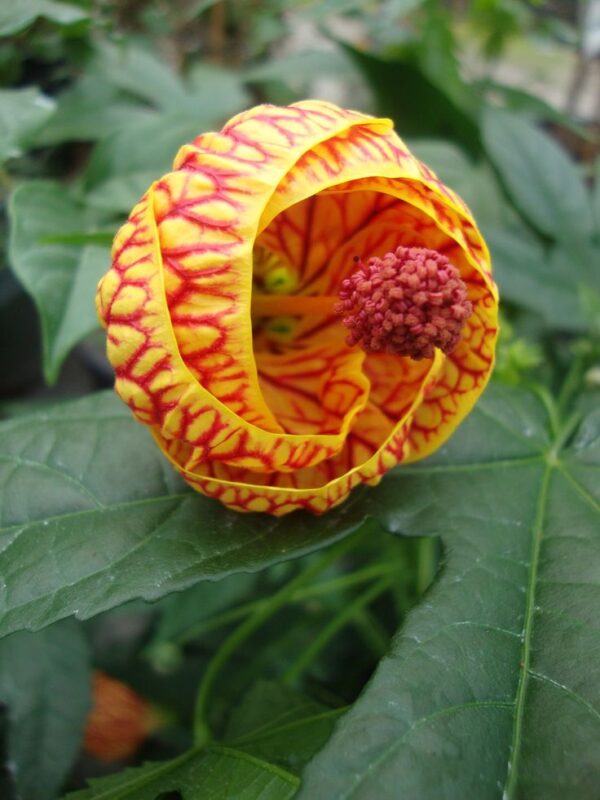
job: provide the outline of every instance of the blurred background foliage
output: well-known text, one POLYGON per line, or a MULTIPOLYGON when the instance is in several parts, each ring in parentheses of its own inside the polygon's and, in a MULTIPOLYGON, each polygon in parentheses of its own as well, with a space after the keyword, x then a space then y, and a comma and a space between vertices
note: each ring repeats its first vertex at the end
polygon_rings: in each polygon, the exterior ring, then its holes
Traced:
MULTIPOLYGON (((600 329, 600 32, 598 3, 559 0, 158 0, 20 0, 0 7, 0 193, 3 252, 0 279, 1 414, 9 416, 59 397, 82 394, 112 384, 93 305, 95 284, 108 265, 111 237, 151 181, 168 169, 179 146, 204 130, 219 128, 230 116, 257 102, 287 103, 310 96, 390 117, 414 151, 469 203, 489 243, 503 302, 503 324, 495 380, 556 391, 573 359, 583 355, 590 404, 600 383, 597 364, 600 329)), ((437 544, 374 537, 356 547, 353 555, 324 566, 320 584, 300 587, 283 625, 270 623, 260 630, 260 643, 238 651, 214 710, 224 730, 231 694, 253 685, 266 704, 292 702, 256 679, 284 674, 294 687, 304 654, 321 631, 305 683, 317 703, 341 708, 354 700, 407 611, 431 581, 437 564, 437 544)), ((215 584, 205 583, 150 606, 137 602, 86 623, 94 664, 126 680, 175 714, 178 723, 144 753, 155 758, 176 754, 189 743, 189 717, 197 679, 225 632, 312 563, 313 555, 298 564, 283 564, 254 577, 241 574, 215 584)), ((59 787, 73 757, 65 749, 42 791, 59 787)), ((82 763, 70 785, 104 768, 82 763)), ((15 658, 32 661, 32 637, 15 658)), ((26 798, 45 797, 33 785, 20 790, 26 798)), ((317 745, 330 727, 308 730, 317 745)), ((27 745, 19 756, 27 763, 27 745)))

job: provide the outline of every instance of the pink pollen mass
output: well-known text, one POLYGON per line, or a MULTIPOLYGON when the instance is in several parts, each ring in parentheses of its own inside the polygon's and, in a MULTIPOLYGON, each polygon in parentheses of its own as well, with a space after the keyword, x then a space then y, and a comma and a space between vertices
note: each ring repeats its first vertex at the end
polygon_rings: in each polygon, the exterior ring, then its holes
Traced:
POLYGON ((433 357, 435 347, 449 354, 458 343, 464 324, 472 312, 472 306, 467 297, 467 288, 458 270, 444 255, 426 248, 401 246, 381 258, 373 257, 365 264, 360 258, 355 258, 358 268, 351 276, 342 282, 336 312, 343 317, 343 324, 350 330, 346 341, 350 346, 358 344, 367 352, 381 352, 409 357, 415 360, 433 357))

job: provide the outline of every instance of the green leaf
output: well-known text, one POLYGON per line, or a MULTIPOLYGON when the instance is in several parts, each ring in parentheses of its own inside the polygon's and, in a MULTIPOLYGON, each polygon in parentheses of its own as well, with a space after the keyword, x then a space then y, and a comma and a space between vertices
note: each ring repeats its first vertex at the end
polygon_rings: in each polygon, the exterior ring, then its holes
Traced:
POLYGON ((403 58, 385 59, 344 44, 343 51, 351 58, 363 75, 372 90, 378 112, 393 118, 400 135, 410 137, 424 136, 448 138, 462 144, 471 152, 479 149, 477 128, 470 113, 457 106, 454 99, 445 94, 423 70, 410 53, 403 58), (411 98, 410 102, 406 101, 407 96, 411 98))
POLYGON ((493 97, 496 102, 500 100, 501 104, 505 109, 538 122, 552 122, 564 127, 581 137, 588 140, 590 135, 586 130, 585 126, 576 122, 573 116, 566 112, 561 110, 537 95, 530 93, 522 88, 499 82, 488 76, 476 81, 477 88, 482 92, 493 97))
POLYGON ((596 411, 583 421, 573 442, 567 446, 574 420, 556 432, 542 403, 525 392, 492 386, 448 446, 421 465, 398 469, 368 495, 363 506, 395 534, 441 536, 446 558, 439 578, 405 624, 360 699, 341 720, 329 743, 306 769, 300 798, 397 799, 399 788, 406 798, 577 800, 594 797, 600 784, 600 660, 598 656, 598 604, 600 600, 600 413, 596 411))
POLYGON ((321 50, 304 50, 297 53, 287 54, 283 57, 272 58, 259 64, 250 67, 244 71, 244 80, 249 83, 259 83, 275 81, 282 81, 298 89, 306 87, 311 82, 321 77, 325 74, 335 74, 338 78, 342 75, 345 79, 357 73, 349 58, 340 50, 325 51, 321 50))
POLYGON ((9 158, 21 155, 24 147, 28 145, 36 132, 48 119, 54 113, 55 103, 36 88, 0 90, 0 164, 9 158))
POLYGON ((16 633, 0 641, 0 702, 8 706, 9 736, 9 755, 12 761, 15 779, 21 800, 48 800, 58 791, 80 748, 85 720, 89 708, 91 678, 88 647, 79 625, 70 619, 37 633, 16 633))
POLYGON ((505 227, 519 219, 505 198, 491 168, 482 162, 474 163, 467 157, 463 149, 442 140, 418 139, 407 142, 412 152, 438 175, 444 183, 453 188, 470 207, 480 227, 505 227))
POLYGON ((150 601, 205 580, 216 580, 237 572, 252 572, 324 547, 359 527, 360 520, 352 518, 352 508, 360 496, 360 491, 336 513, 316 521, 300 513, 280 520, 266 515, 235 513, 185 487, 157 449, 148 432, 132 420, 129 410, 112 393, 102 393, 40 413, 0 423, 0 570, 6 586, 0 597, 0 636, 19 629, 37 629, 71 614, 86 618, 139 596, 150 601))
POLYGON ((575 166, 565 152, 552 139, 526 120, 511 113, 489 108, 483 116, 483 137, 485 146, 490 159, 498 171, 514 203, 526 218, 540 231, 550 237, 570 244, 585 241, 592 236, 593 227, 590 198, 575 166))
POLYGON ((87 191, 86 203, 101 210, 116 213, 128 213, 153 181, 171 170, 173 161, 180 147, 194 139, 204 128, 202 115, 174 113, 160 116, 131 125, 122 131, 118 131, 100 142, 94 151, 84 177, 84 183, 87 191))
POLYGON ((577 272, 573 268, 573 259, 558 247, 552 252, 545 251, 535 239, 520 227, 495 228, 485 229, 486 239, 491 251, 495 277, 499 285, 501 296, 521 307, 532 310, 539 314, 550 329, 579 333, 586 333, 590 322, 585 306, 586 284, 577 279, 577 272))
POLYGON ((165 793, 179 792, 183 800, 269 800, 286 800, 293 797, 299 784, 299 778, 281 768, 243 752, 216 745, 202 751, 193 750, 170 762, 152 763, 104 778, 90 780, 90 788, 67 795, 69 800, 154 800, 165 793))
POLYGON ((57 378, 61 364, 72 347, 98 326, 94 304, 95 287, 99 279, 110 263, 110 252, 107 246, 66 244, 56 241, 55 237, 81 233, 87 227, 83 211, 60 184, 48 181, 34 181, 20 185, 12 195, 9 206, 10 228, 9 258, 12 268, 34 300, 41 318, 43 341, 45 377, 50 383, 57 378))
POLYGON ((67 2, 60 2, 56 0, 18 0, 18 2, 5 2, 0 8, 0 36, 7 36, 17 33, 31 24, 39 17, 43 17, 59 25, 70 25, 90 18, 88 12, 80 7, 67 2))
POLYGON ((36 136, 36 143, 42 145, 53 145, 68 141, 95 141, 106 137, 115 131, 125 129, 131 125, 155 118, 156 112, 140 102, 136 102, 113 86, 96 72, 91 71, 57 97, 56 113, 36 136))
POLYGON ((92 65, 92 71, 117 88, 150 102, 158 108, 166 111, 181 107, 186 99, 186 89, 182 80, 168 64, 146 49, 126 39, 120 45, 104 41, 97 45, 97 55, 92 65))
POLYGON ((246 70, 239 73, 213 64, 198 62, 191 68, 186 77, 186 84, 190 103, 199 122, 208 128, 212 126, 221 126, 229 117, 251 105, 252 98, 242 84, 248 80, 246 70))
POLYGON ((230 747, 239 749, 297 772, 324 746, 331 734, 335 720, 345 712, 345 708, 333 709, 304 696, 290 688, 272 681, 260 681, 252 687, 232 714, 227 730, 225 740, 230 747))
POLYGON ((17 800, 16 795, 16 790, 12 774, 10 768, 10 763, 8 737, 9 730, 8 717, 8 708, 0 704, 0 796, 8 800, 17 800))

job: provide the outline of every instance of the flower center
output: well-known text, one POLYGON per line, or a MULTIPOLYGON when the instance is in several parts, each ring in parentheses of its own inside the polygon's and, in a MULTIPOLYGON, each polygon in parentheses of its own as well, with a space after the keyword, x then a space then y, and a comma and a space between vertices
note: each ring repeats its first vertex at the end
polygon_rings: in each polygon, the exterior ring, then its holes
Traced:
POLYGON ((465 322, 472 312, 472 306, 467 297, 467 290, 457 268, 443 255, 433 250, 418 247, 408 248, 402 246, 380 258, 372 256, 366 264, 358 257, 354 257, 359 269, 343 281, 335 311, 343 317, 343 323, 349 330, 348 345, 360 345, 364 350, 407 356, 415 360, 433 357, 436 346, 445 353, 451 352, 458 342, 465 322))
POLYGON ((338 296, 322 295, 312 296, 288 293, 296 288, 297 278, 275 261, 263 261, 266 266, 258 275, 264 292, 252 290, 252 314, 270 338, 287 341, 292 338, 296 320, 308 314, 331 316, 338 313, 349 332, 346 342, 351 346, 359 344, 364 350, 406 356, 416 360, 433 357, 436 346, 445 353, 451 352, 458 342, 465 323, 472 312, 472 306, 467 297, 467 288, 457 268, 442 254, 426 248, 401 246, 381 258, 372 257, 365 264, 358 255, 355 259, 357 270, 343 282, 338 296))

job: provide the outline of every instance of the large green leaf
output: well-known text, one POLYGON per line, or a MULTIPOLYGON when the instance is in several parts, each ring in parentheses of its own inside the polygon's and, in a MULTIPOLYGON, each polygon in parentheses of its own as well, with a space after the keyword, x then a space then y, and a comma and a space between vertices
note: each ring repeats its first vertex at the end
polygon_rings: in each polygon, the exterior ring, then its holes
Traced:
POLYGON ((142 47, 131 41, 125 39, 118 43, 114 44, 105 40, 97 45, 97 53, 92 65, 92 71, 116 87, 143 99, 164 110, 170 110, 181 106, 187 96, 184 83, 167 62, 148 49, 142 47))
POLYGON ((0 702, 8 707, 9 739, 8 755, 13 763, 13 771, 21 800, 48 800, 58 791, 80 748, 85 718, 90 705, 90 658, 87 645, 79 625, 72 620, 66 620, 35 634, 20 632, 0 640, 0 702))
POLYGON ((287 800, 296 794, 299 781, 297 776, 277 766, 244 752, 216 745, 200 751, 193 750, 170 762, 152 763, 105 778, 90 780, 90 788, 67 795, 69 800, 155 800, 173 792, 185 800, 256 800, 287 800))
POLYGON ((36 88, 0 90, 0 165, 8 158, 21 155, 23 147, 27 146, 36 132, 48 119, 54 113, 55 103, 36 88))
POLYGON ((19 32, 31 24, 39 17, 43 17, 59 25, 70 25, 87 19, 89 15, 86 10, 74 4, 57 0, 18 0, 18 2, 4 2, 0 8, 0 36, 6 36, 19 32))
POLYGON ((51 145, 69 141, 95 141, 103 138, 117 130, 122 130, 136 123, 156 117, 157 112, 142 101, 138 102, 110 84, 107 78, 90 70, 58 96, 56 112, 49 121, 36 135, 36 143, 43 145, 51 145))
POLYGON ((43 338, 45 376, 49 382, 55 380, 64 359, 72 347, 98 326, 94 304, 95 286, 111 261, 108 246, 71 244, 61 243, 61 239, 85 231, 87 226, 83 211, 60 184, 48 181, 33 181, 19 186, 12 195, 9 207, 10 227, 9 257, 12 268, 34 300, 40 315, 43 338))
POLYGON ((591 321, 586 304, 591 289, 582 278, 581 271, 574 268, 574 261, 558 246, 552 251, 543 248, 539 242, 520 226, 508 227, 494 227, 485 229, 486 239, 492 253, 495 275, 503 298, 539 314, 550 329, 581 333, 587 330, 591 321))
POLYGON ((359 526, 359 521, 352 516, 352 508, 360 497, 359 493, 339 511, 318 521, 300 514, 279 520, 265 515, 235 513, 185 487, 159 453, 146 429, 134 422, 127 408, 110 393, 102 393, 34 415, 16 418, 0 424, 0 570, 4 583, 0 601, 0 636, 19 629, 37 629, 72 613, 83 619, 136 597, 152 600, 205 579, 219 579, 238 571, 254 571, 323 547, 359 526))
POLYGON ((504 199, 499 185, 490 167, 482 163, 473 163, 461 148, 442 140, 419 139, 408 142, 412 152, 438 175, 441 179, 464 199, 470 207, 480 227, 495 226, 504 227, 517 216, 511 207, 504 199))
POLYGON ((374 95, 378 112, 393 118, 401 136, 431 136, 451 139, 464 144, 471 152, 478 149, 478 131, 469 112, 457 106, 454 98, 447 95, 423 70, 410 52, 403 58, 383 58, 344 44, 342 49, 351 59, 364 76, 374 95), (405 99, 410 96, 410 103, 405 99))
POLYGON ((562 149, 548 136, 528 121, 511 113, 488 108, 483 119, 483 138, 488 155, 499 173, 511 197, 524 216, 543 233, 571 244, 586 241, 593 232, 591 200, 574 164, 562 149))
POLYGON ((316 798, 416 798, 424 800, 476 798, 480 800, 579 800, 596 797, 600 783, 600 674, 598 610, 600 599, 600 414, 598 410, 582 422, 572 444, 568 445, 570 426, 554 431, 542 403, 524 392, 492 387, 448 446, 428 462, 393 472, 366 500, 364 506, 396 534, 441 536, 446 551, 442 573, 422 604, 413 611, 358 702, 341 720, 330 742, 307 768, 301 798, 316 798))

